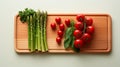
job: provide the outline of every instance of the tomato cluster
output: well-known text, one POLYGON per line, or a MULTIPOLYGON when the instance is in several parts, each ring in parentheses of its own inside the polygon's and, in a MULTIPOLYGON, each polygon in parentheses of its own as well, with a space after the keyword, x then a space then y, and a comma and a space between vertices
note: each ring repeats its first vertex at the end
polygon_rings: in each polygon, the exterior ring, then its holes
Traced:
MULTIPOLYGON (((51 27, 54 31, 56 28, 56 24, 59 26, 59 31, 58 29, 57 34, 58 36, 56 37, 56 41, 59 45, 60 44, 62 40, 61 40, 64 34, 65 26, 62 22, 61 24, 61 18, 60 17, 56 17, 55 20, 56 23, 52 23, 51 22, 51 27)), ((68 20, 66 21, 64 22, 66 22, 70 21, 68 20)))
POLYGON ((90 42, 91 40, 92 35, 94 32, 94 27, 92 26, 93 22, 93 19, 91 18, 85 17, 85 15, 81 14, 77 15, 76 18, 77 22, 75 24, 75 29, 73 34, 75 38, 74 45, 76 48, 80 48, 85 45, 85 44, 90 42))
MULTIPOLYGON (((73 36, 75 37, 74 44, 75 48, 80 48, 84 46, 85 44, 90 42, 91 40, 92 35, 94 32, 94 27, 92 26, 93 24, 93 19, 89 17, 85 17, 85 15, 84 14, 80 14, 76 16, 76 20, 78 21, 74 24, 75 31, 74 29, 73 36)), ((59 30, 57 31, 57 35, 58 35, 56 39, 56 41, 59 45, 61 42, 61 40, 64 34, 65 26, 66 24, 67 27, 70 27, 71 25, 70 19, 65 19, 64 24, 65 22, 65 25, 62 23, 61 22, 61 18, 60 17, 56 17, 55 20, 56 23, 52 23, 51 22, 51 27, 54 31, 56 28, 56 24, 59 26, 59 30)))
POLYGON ((65 19, 64 21, 65 25, 63 23, 61 23, 61 18, 60 17, 56 17, 55 20, 56 23, 52 23, 51 24, 51 28, 54 30, 56 30, 56 24, 59 26, 59 31, 58 29, 57 34, 59 36, 56 37, 56 41, 59 45, 60 44, 62 40, 61 40, 64 34, 65 27, 66 24, 67 27, 70 27, 70 19, 65 19))

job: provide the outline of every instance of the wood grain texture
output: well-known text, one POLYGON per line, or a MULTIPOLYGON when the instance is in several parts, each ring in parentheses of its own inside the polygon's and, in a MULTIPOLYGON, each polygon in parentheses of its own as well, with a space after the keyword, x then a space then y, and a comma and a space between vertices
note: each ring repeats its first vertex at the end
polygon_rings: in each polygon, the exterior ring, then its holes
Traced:
MULTIPOLYGON (((93 18, 93 24, 95 28, 95 33, 93 34, 92 41, 88 44, 82 48, 81 47, 81 51, 79 52, 84 53, 107 53, 111 51, 112 45, 112 21, 110 16, 106 14, 85 14, 85 17, 89 17, 93 18)), ((56 35, 57 31, 53 31, 50 26, 51 23, 54 22, 55 22, 55 17, 59 17, 57 16, 61 17, 62 21, 63 24, 66 18, 74 19, 72 20, 76 21, 76 15, 78 14, 50 14, 48 15, 47 28, 47 39, 48 47, 49 51, 46 53, 76 53, 73 50, 69 49, 70 50, 66 50, 65 51, 63 42, 64 38, 63 37, 61 45, 59 45, 57 44, 55 38, 56 40, 57 35, 57 33, 56 35)), ((28 49, 28 38, 27 27, 27 23, 21 23, 20 18, 17 14, 14 19, 15 20, 14 23, 15 24, 14 27, 14 41, 15 51, 18 53, 30 53, 30 51, 28 49)), ((58 28, 57 29, 58 31, 58 28)))

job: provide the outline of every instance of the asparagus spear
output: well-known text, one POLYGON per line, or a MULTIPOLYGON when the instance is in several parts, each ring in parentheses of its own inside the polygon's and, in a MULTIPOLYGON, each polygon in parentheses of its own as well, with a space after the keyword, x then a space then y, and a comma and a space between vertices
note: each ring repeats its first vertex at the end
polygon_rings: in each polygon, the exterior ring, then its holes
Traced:
POLYGON ((47 20, 47 12, 45 12, 44 15, 44 39, 45 51, 48 51, 47 39, 46 35, 47 36, 46 32, 47 34, 46 30, 47 20))
POLYGON ((38 51, 41 51, 41 40, 40 36, 41 38, 40 26, 40 10, 38 10, 37 15, 37 28, 38 40, 38 44, 37 42, 38 46, 38 51))
POLYGON ((27 16, 28 28, 28 48, 31 49, 31 44, 30 40, 31 38, 30 27, 30 20, 29 16, 27 16))
POLYGON ((35 18, 34 16, 35 22, 35 35, 34 33, 35 41, 35 48, 37 51, 38 47, 38 37, 37 24, 37 17, 36 19, 37 15, 36 17, 37 14, 35 12, 35 18))
POLYGON ((33 41, 33 19, 31 14, 30 16, 30 32, 31 36, 30 34, 31 40, 30 38, 31 46, 31 52, 35 51, 34 50, 33 44, 34 46, 33 41))
POLYGON ((35 44, 36 39, 35 41, 36 35, 35 36, 36 32, 36 17, 34 12, 33 16, 32 20, 33 19, 32 23, 33 29, 32 27, 33 35, 33 51, 35 51, 36 43, 35 44))
POLYGON ((43 11, 42 13, 42 17, 41 15, 40 20, 41 24, 40 22, 41 26, 41 32, 40 30, 41 34, 41 48, 42 50, 40 51, 45 52, 44 48, 44 44, 43 33, 43 27, 44 29, 43 25, 44 27, 43 22, 43 11))

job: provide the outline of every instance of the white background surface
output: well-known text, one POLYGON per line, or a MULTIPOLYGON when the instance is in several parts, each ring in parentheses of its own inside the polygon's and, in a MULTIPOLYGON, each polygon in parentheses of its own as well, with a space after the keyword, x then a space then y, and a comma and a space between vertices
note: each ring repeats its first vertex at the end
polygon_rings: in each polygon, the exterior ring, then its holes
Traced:
POLYGON ((0 0, 0 67, 69 67, 67 66, 72 67, 120 67, 120 0, 0 0), (14 17, 17 13, 19 10, 23 10, 25 7, 36 9, 47 10, 49 14, 50 13, 106 13, 111 15, 112 17, 112 34, 113 34, 112 52, 109 54, 34 54, 36 55, 28 54, 20 55, 15 52, 14 49, 14 17))

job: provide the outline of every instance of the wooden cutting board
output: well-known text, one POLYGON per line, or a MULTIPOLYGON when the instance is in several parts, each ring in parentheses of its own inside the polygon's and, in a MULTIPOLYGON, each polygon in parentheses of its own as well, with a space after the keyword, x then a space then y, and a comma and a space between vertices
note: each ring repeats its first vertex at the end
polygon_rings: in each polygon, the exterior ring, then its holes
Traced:
MULTIPOLYGON (((92 41, 87 45, 80 49, 82 50, 79 52, 84 53, 107 53, 111 51, 112 45, 112 24, 111 17, 109 15, 105 14, 85 14, 85 17, 89 17, 93 18, 93 24, 95 28, 95 32, 94 32, 92 41)), ((65 50, 64 47, 63 41, 62 41, 61 45, 58 45, 56 42, 57 32, 52 30, 50 26, 51 23, 54 22, 55 22, 55 18, 59 16, 60 18, 61 16, 62 22, 63 23, 65 22, 63 21, 67 18, 73 19, 76 23, 77 22, 76 19, 76 15, 78 14, 48 14, 47 29, 47 39, 48 47, 49 51, 46 53, 76 53, 73 50, 69 49, 70 50, 65 50)), ((18 53, 31 53, 28 49, 28 40, 27 25, 26 23, 21 23, 20 18, 17 14, 15 17, 14 26, 14 41, 15 51, 18 53)), ((63 40, 65 39, 61 39, 63 40)))

